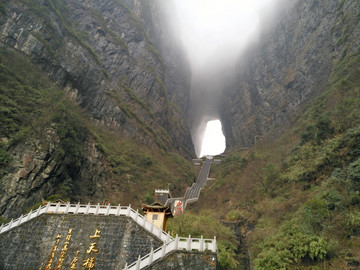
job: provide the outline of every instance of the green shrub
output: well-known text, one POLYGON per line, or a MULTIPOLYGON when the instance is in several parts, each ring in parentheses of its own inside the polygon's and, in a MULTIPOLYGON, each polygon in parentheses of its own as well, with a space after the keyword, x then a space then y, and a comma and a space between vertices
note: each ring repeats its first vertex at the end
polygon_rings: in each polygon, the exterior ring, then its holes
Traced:
POLYGON ((233 230, 222 224, 216 217, 213 211, 208 210, 198 213, 192 213, 187 211, 182 215, 176 216, 168 221, 168 229, 174 234, 179 234, 179 236, 186 236, 190 235, 193 237, 198 237, 203 236, 206 238, 212 238, 216 235, 218 246, 219 264, 226 269, 236 269, 237 263, 235 259, 236 237, 233 230))
POLYGON ((348 179, 353 185, 355 189, 359 189, 360 187, 360 158, 354 162, 349 165, 348 170, 348 179))
POLYGON ((242 218, 243 216, 242 212, 239 210, 230 210, 227 215, 227 219, 230 221, 236 221, 242 218))
POLYGON ((273 247, 271 247, 266 249, 257 256, 259 257, 254 260, 254 269, 257 270, 284 270, 288 269, 288 265, 293 262, 293 256, 289 250, 280 250, 280 251, 273 247))
POLYGON ((347 224, 348 228, 350 231, 359 230, 360 228, 360 211, 358 210, 354 210, 356 211, 352 211, 346 216, 347 220, 347 224))
POLYGON ((327 206, 327 208, 330 210, 337 210, 341 209, 345 207, 345 200, 343 196, 336 190, 332 189, 325 191, 323 195, 321 196, 325 199, 327 206))
POLYGON ((310 125, 311 126, 307 126, 305 131, 303 133, 302 131, 301 138, 301 145, 305 144, 306 142, 310 141, 315 138, 314 131, 314 127, 310 125))
POLYGON ((139 163, 140 166, 145 168, 147 167, 151 167, 153 165, 153 161, 152 160, 149 156, 147 156, 143 157, 140 161, 140 165, 139 163))
POLYGON ((314 198, 305 203, 303 210, 302 216, 305 227, 309 232, 319 233, 323 228, 325 225, 326 218, 328 217, 328 207, 326 201, 323 199, 314 198))
POLYGON ((320 141, 330 137, 334 132, 334 127, 333 129, 332 123, 328 115, 326 114, 321 114, 316 120, 315 129, 316 127, 316 134, 315 136, 318 141, 320 141))
POLYGON ((279 233, 266 239, 262 247, 262 251, 258 255, 254 262, 255 269, 263 270, 287 269, 292 265, 300 261, 305 262, 311 262, 322 261, 331 255, 331 254, 334 249, 335 243, 329 242, 323 238, 303 231, 299 226, 299 220, 294 219, 284 223, 281 227, 279 233))
POLYGON ((0 168, 3 168, 4 167, 12 161, 12 158, 4 148, 0 146, 0 168))
POLYGON ((219 264, 221 269, 238 269, 238 261, 236 261, 235 256, 235 252, 234 250, 236 249, 234 245, 228 242, 221 242, 217 245, 218 247, 219 264))
POLYGON ((6 15, 6 5, 5 7, 4 3, 0 3, 0 13, 4 15, 6 15))

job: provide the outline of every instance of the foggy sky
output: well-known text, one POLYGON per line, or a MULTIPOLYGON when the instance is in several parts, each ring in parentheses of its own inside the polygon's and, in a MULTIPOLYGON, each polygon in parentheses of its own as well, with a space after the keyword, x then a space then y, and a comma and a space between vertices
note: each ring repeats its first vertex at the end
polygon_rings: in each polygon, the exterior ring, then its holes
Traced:
POLYGON ((234 58, 255 34, 259 27, 260 16, 259 15, 262 11, 270 9, 274 0, 178 0, 172 0, 174 1, 179 22, 178 28, 180 37, 189 56, 193 70, 202 69, 208 63, 209 59, 220 54, 225 61, 229 61, 234 58))

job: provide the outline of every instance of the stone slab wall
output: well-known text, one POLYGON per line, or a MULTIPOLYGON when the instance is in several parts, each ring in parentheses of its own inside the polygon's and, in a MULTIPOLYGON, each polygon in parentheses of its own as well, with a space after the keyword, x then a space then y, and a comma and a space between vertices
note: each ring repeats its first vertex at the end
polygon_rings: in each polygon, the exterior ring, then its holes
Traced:
POLYGON ((91 263, 92 258, 95 257, 95 265, 94 269, 111 270, 124 268, 126 262, 129 264, 135 261, 139 255, 143 256, 149 253, 153 247, 155 249, 162 245, 161 241, 150 234, 128 217, 81 215, 45 214, 5 233, 0 235, 0 269, 17 270, 39 269, 43 264, 42 270, 52 257, 52 268, 56 267, 61 257, 64 258, 63 265, 63 269, 69 269, 72 261, 77 257, 76 269, 82 269, 85 262, 91 263), (101 231, 96 234, 96 230, 101 231), (95 243, 92 248, 92 243, 95 243))

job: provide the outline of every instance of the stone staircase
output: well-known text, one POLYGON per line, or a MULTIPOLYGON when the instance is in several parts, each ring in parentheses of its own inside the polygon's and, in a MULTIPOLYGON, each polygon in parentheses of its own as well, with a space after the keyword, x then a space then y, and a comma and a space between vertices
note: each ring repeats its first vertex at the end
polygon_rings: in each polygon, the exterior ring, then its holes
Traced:
POLYGON ((171 203, 171 208, 173 211, 174 207, 174 203, 177 199, 178 200, 182 201, 183 205, 183 210, 185 210, 187 205, 187 204, 195 202, 199 199, 200 193, 202 188, 206 185, 209 175, 211 167, 212 161, 212 157, 210 156, 208 157, 207 157, 204 163, 201 168, 199 175, 196 182, 192 184, 192 186, 188 188, 187 189, 185 193, 184 197, 175 198, 171 198, 166 201, 165 205, 170 205, 171 203))

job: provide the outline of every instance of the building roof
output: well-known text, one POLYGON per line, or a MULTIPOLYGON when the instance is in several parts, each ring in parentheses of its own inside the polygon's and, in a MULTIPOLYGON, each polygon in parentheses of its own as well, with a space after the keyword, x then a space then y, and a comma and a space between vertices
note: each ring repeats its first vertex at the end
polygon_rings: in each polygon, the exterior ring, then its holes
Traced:
POLYGON ((172 213, 170 207, 166 206, 165 206, 159 202, 154 202, 153 204, 149 205, 145 204, 141 204, 142 210, 146 213, 150 211, 151 212, 163 212, 167 215, 171 215, 172 217, 172 213))

